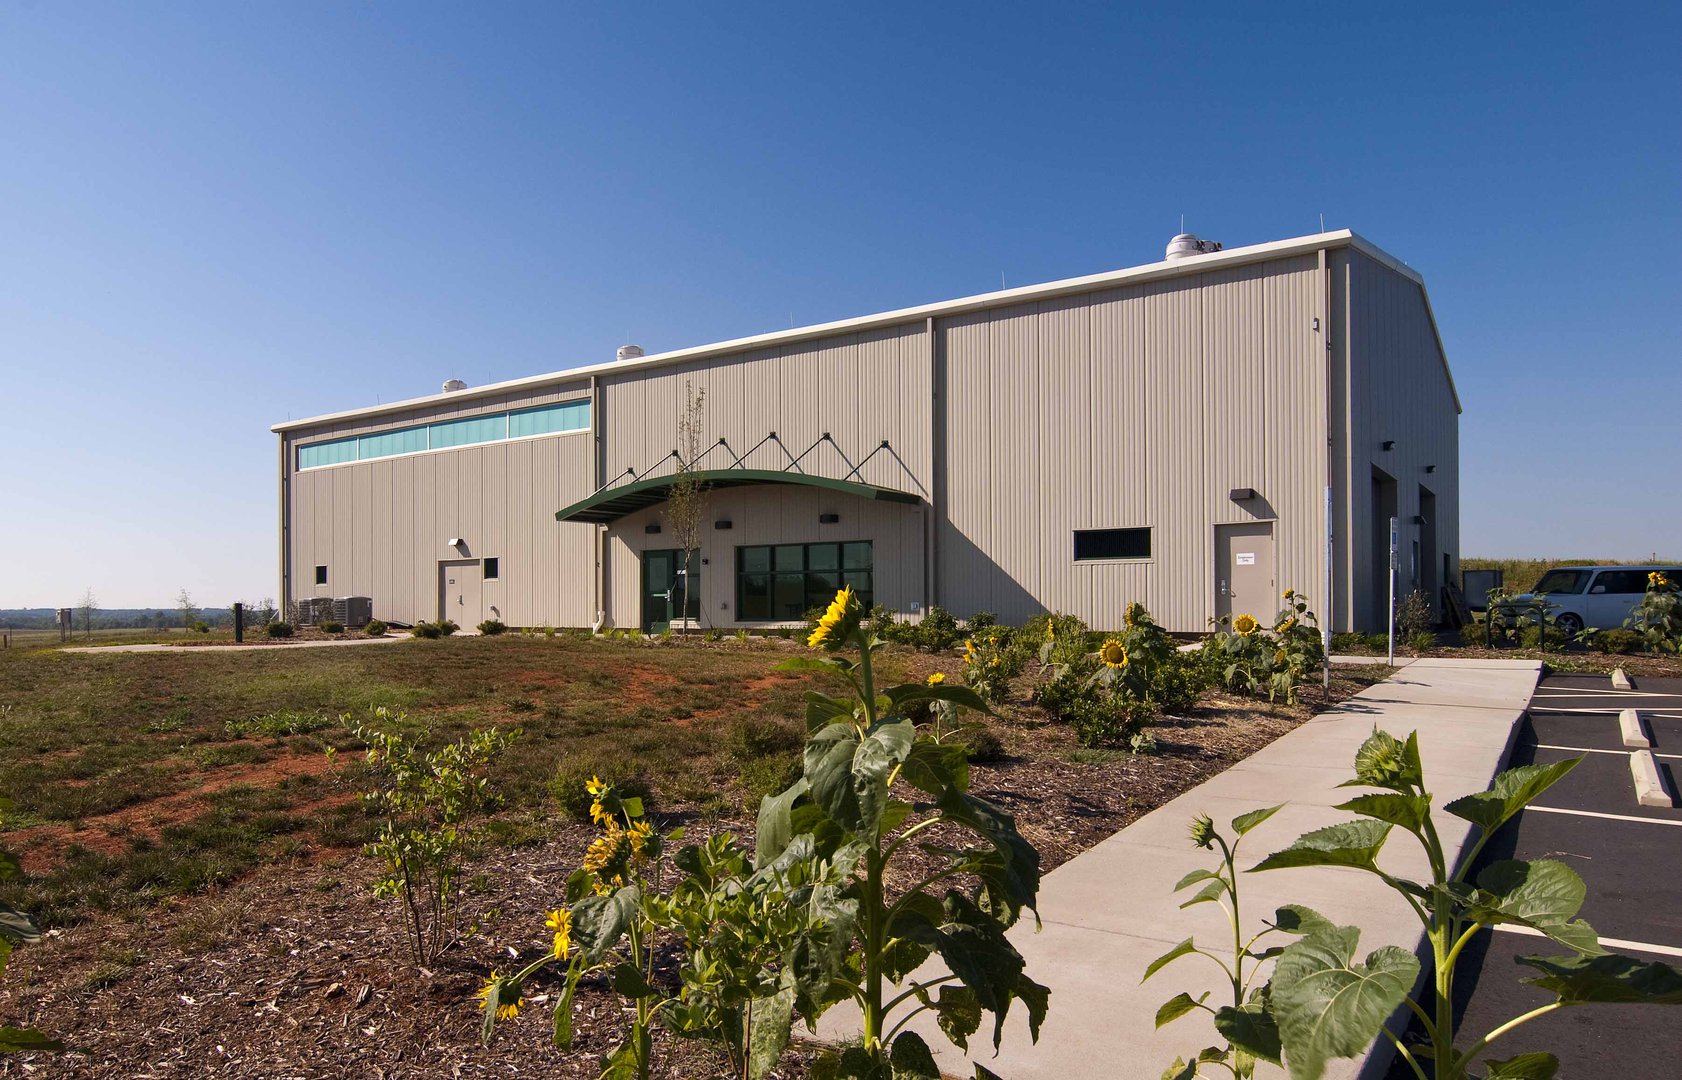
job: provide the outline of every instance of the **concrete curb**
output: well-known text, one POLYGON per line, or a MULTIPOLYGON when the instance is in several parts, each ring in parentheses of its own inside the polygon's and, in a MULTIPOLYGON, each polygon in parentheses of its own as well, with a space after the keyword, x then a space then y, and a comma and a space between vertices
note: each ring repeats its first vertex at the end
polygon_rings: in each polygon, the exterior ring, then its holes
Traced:
POLYGON ((1611 685, 1614 689, 1625 690, 1629 690, 1633 689, 1633 685, 1626 672, 1621 667, 1615 668, 1610 678, 1611 685))

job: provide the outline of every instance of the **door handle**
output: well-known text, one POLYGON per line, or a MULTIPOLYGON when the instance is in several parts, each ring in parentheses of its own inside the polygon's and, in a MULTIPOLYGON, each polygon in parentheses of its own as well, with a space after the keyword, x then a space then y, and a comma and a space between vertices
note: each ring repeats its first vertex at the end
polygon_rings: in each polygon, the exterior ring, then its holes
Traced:
POLYGON ((1219 589, 1220 595, 1225 596, 1230 595, 1227 579, 1221 579, 1219 589))

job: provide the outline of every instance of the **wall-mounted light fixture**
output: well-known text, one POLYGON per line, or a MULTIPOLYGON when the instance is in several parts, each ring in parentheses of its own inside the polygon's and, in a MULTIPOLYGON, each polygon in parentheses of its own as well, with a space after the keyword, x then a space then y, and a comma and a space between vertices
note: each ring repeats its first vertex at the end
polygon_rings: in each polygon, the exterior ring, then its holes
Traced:
POLYGON ((461 548, 465 543, 465 539, 458 537, 447 539, 447 545, 454 548, 461 548))
POLYGON ((1394 440, 1386 440, 1381 443, 1381 449, 1386 452, 1394 450, 1395 446, 1394 440))
POLYGON ((714 522, 715 530, 729 530, 733 528, 733 521, 729 519, 719 519, 714 522))
POLYGON ((1424 471, 1428 474, 1433 474, 1436 470, 1436 466, 1433 464, 1429 464, 1424 467, 1424 471))
POLYGON ((1422 526, 1428 523, 1426 518, 1422 515, 1414 515, 1411 522, 1415 525, 1422 526))
POLYGON ((838 514, 834 513, 824 513, 819 516, 819 524, 833 524, 838 523, 840 519, 838 514))
POLYGON ((1256 497, 1256 491, 1252 488, 1234 488, 1229 491, 1229 498, 1231 501, 1238 502, 1249 500, 1256 497))
POLYGON ((645 526, 645 534, 658 534, 662 532, 662 527, 658 524, 649 524, 645 526))

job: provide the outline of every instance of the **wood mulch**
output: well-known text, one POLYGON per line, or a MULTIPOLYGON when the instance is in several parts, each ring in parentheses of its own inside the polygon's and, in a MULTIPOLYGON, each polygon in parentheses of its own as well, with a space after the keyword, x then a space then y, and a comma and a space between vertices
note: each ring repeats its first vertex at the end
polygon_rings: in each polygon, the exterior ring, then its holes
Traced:
MULTIPOLYGON (((0 1060, 0 1076, 133 1078, 275 1078, 594 1077, 626 1027, 620 1000, 598 980, 580 986, 574 1050, 563 1054, 549 1043, 550 982, 528 986, 527 1010, 482 1047, 474 993, 489 970, 517 968, 544 947, 543 911, 561 903, 564 881, 593 834, 585 824, 557 823, 552 836, 537 846, 491 850, 471 867, 458 910, 477 926, 429 972, 410 963, 391 908, 368 894, 374 865, 359 854, 314 852, 257 871, 221 893, 168 901, 137 920, 102 915, 16 952, 0 993, 0 1017, 57 1033, 73 1050, 61 1055, 16 1055, 0 1060)), ((1324 707, 1316 688, 1306 704, 1274 707, 1213 692, 1190 715, 1157 724, 1158 751, 1150 756, 1080 750, 1069 730, 1025 704, 1025 682, 1015 705, 991 723, 1008 751, 1005 760, 972 766, 972 790, 1010 810, 1050 871, 1149 811, 1258 750, 1324 707)), ((661 1033, 658 1075, 669 1080, 729 1075, 725 1064, 711 1046, 677 1041, 661 1033)), ((751 837, 751 820, 695 819, 681 807, 665 824, 685 823, 690 841, 720 829, 751 837)), ((1330 700, 1340 700, 1383 678, 1382 668, 1339 669, 1330 700)), ((906 661, 912 675, 957 668, 951 658, 916 656, 906 661)), ((796 1049, 778 1076, 804 1077, 811 1052, 796 1049)))

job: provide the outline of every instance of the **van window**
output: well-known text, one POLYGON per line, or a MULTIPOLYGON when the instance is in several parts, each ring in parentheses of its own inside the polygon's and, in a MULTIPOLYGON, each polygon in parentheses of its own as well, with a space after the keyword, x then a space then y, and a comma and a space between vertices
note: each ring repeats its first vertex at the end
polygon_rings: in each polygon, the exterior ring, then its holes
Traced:
POLYGON ((1561 594, 1579 594, 1586 590, 1591 572, 1586 570, 1572 570, 1556 569, 1548 572, 1540 579, 1532 591, 1536 593, 1561 594))
POLYGON ((1646 592, 1648 571, 1640 570, 1619 569, 1599 572, 1594 584, 1599 587, 1604 587, 1605 592, 1613 594, 1638 594, 1646 592))

